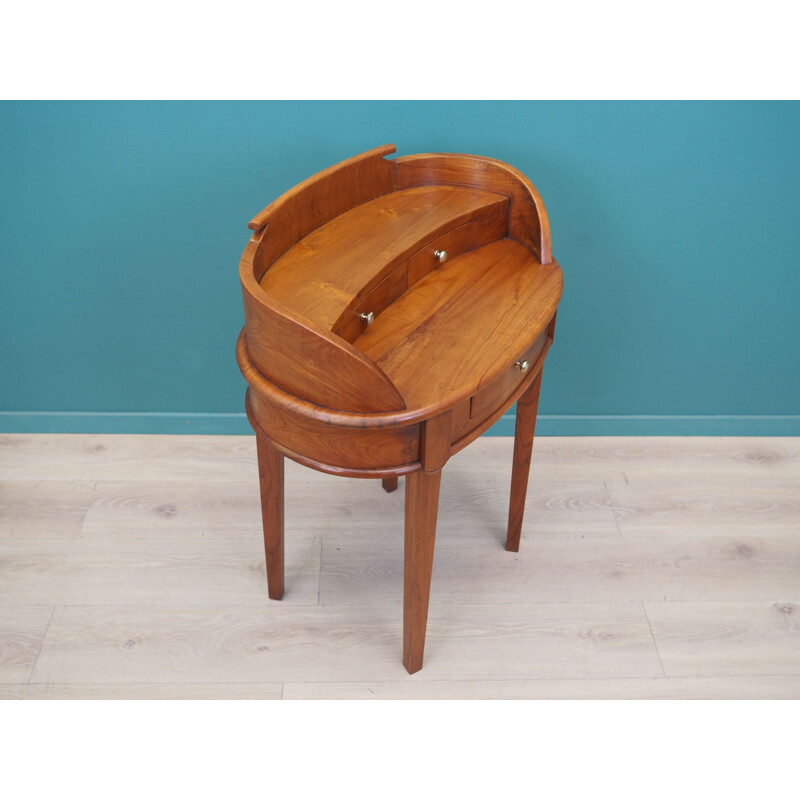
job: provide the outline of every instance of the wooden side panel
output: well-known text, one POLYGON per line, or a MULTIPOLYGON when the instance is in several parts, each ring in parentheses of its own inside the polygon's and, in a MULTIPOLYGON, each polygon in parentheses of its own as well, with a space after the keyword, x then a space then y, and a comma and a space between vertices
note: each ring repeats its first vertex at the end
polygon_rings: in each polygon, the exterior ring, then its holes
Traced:
POLYGON ((550 229, 546 210, 540 195, 531 182, 518 170, 498 160, 461 154, 418 154, 395 159, 398 189, 427 184, 444 184, 479 188, 508 196, 510 200, 508 235, 523 244, 534 252, 542 264, 549 264, 551 260, 550 229))
POLYGON ((452 420, 452 409, 426 421, 422 429, 422 435, 420 447, 420 460, 426 472, 433 472, 441 469, 447 461, 450 455, 452 420))
POLYGON ((259 213, 249 224, 249 228, 256 231, 269 226, 255 265, 260 279, 264 269, 293 244, 320 225, 358 205, 395 190, 395 163, 382 157, 396 152, 394 145, 385 145, 339 163, 314 175, 291 189, 259 213))
POLYGON ((405 402, 394 385, 377 366, 347 342, 285 308, 281 308, 261 290, 252 274, 252 258, 258 246, 261 233, 255 233, 243 254, 240 271, 242 281, 247 349, 250 359, 262 375, 291 394, 315 404, 328 408, 356 412, 380 412, 405 409, 405 402))
POLYGON ((458 441, 474 427, 478 424, 478 420, 473 420, 470 416, 471 398, 468 397, 459 402, 453 407, 452 416, 451 443, 458 441))
POLYGON ((260 428, 269 438, 293 453, 304 456, 307 460, 347 470, 389 469, 419 462, 419 451, 420 425, 414 423, 402 427, 386 428, 344 428, 330 425, 293 413, 267 401, 251 387, 247 392, 251 411, 260 428))

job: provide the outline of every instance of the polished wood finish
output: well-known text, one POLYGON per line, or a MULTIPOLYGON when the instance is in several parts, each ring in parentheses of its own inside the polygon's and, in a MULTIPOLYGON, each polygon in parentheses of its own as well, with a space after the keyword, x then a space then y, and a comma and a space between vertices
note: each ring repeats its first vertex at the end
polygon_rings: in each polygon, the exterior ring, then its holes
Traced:
POLYGON ((549 340, 546 332, 542 332, 533 344, 521 354, 515 362, 473 395, 470 399, 470 419, 484 419, 492 413, 523 381, 526 374, 530 371, 530 367, 536 364, 549 340), (524 362, 528 364, 527 368, 523 369, 524 362))
POLYGON ((517 552, 519 547, 531 459, 534 434, 540 391, 542 373, 540 371, 531 385, 517 402, 512 475, 506 549, 512 552, 517 552))
POLYGON ((364 332, 365 324, 362 315, 371 313, 375 316, 379 315, 408 289, 408 261, 397 266, 387 275, 371 290, 354 295, 352 300, 340 314, 333 326, 332 330, 348 342, 353 342, 364 332))
POLYGON ((248 391, 248 403, 252 416, 267 436, 290 456, 294 453, 317 460, 321 464, 339 464, 349 469, 352 477, 359 477, 359 471, 382 468, 400 470, 406 465, 417 464, 419 459, 420 424, 411 424, 400 427, 378 428, 364 428, 345 431, 281 408, 266 401, 258 392, 248 391))
MULTIPOLYGON (((331 167, 295 187, 262 211, 250 224, 253 234, 239 262, 246 321, 237 346, 237 360, 249 386, 245 407, 264 451, 264 470, 275 469, 283 456, 322 471, 351 477, 380 478, 387 493, 397 489, 397 476, 406 475, 406 569, 403 660, 409 672, 421 668, 441 472, 450 457, 483 433, 520 397, 523 410, 540 385, 540 372, 554 335, 555 316, 563 286, 561 271, 551 254, 549 222, 540 195, 523 174, 503 162, 476 156, 432 153, 387 160, 395 147, 387 145, 331 167)), ((536 412, 524 411, 518 424, 519 453, 515 458, 510 525, 518 539, 536 412)), ((274 485, 263 478, 265 532, 277 530, 274 485)), ((269 539, 268 558, 278 563, 276 539, 269 539)))
POLYGON ((541 266, 527 249, 511 239, 502 239, 489 245, 450 260, 420 280, 379 316, 354 344, 392 380, 409 407, 425 407, 435 413, 478 391, 524 356, 549 323, 561 293, 561 271, 551 265, 541 266))
POLYGON ((254 233, 242 258, 240 273, 242 282, 248 355, 261 375, 278 383, 291 393, 323 407, 343 408, 355 412, 377 412, 401 409, 406 406, 398 391, 378 367, 347 342, 279 304, 261 289, 256 280, 254 261, 264 234, 264 230, 254 233))
POLYGON ((269 225, 273 226, 261 257, 267 261, 272 261, 312 230, 355 206, 387 193, 393 192, 397 187, 394 164, 382 158, 395 152, 394 145, 384 145, 327 168, 295 186, 264 209, 250 221, 248 227, 256 232, 269 225))
POLYGON ((396 490, 397 490, 399 481, 398 476, 395 475, 382 479, 382 487, 388 494, 396 490))
POLYGON ((282 599, 284 590, 284 456, 275 449, 263 433, 257 433, 257 449, 262 511, 262 516, 269 598, 278 600, 282 599))
POLYGON ((356 207, 316 229, 269 266, 260 282, 262 289, 283 305, 312 320, 329 331, 343 313, 401 263, 446 232, 471 222, 483 220, 496 212, 505 213, 509 199, 500 195, 474 189, 445 186, 424 186, 411 188, 380 197, 356 207), (320 260, 324 260, 324 274, 320 269, 320 260))
POLYGON ((406 478, 405 501, 405 529, 403 641, 403 663, 410 675, 422 668, 433 562, 441 469, 431 473, 421 470, 411 474, 406 478))
POLYGON ((518 169, 494 159, 457 154, 417 154, 396 159, 398 188, 430 184, 444 184, 467 187, 477 187, 509 197, 510 203, 508 226, 509 236, 530 248, 542 264, 549 264, 552 260, 549 222, 542 198, 531 182, 518 169))

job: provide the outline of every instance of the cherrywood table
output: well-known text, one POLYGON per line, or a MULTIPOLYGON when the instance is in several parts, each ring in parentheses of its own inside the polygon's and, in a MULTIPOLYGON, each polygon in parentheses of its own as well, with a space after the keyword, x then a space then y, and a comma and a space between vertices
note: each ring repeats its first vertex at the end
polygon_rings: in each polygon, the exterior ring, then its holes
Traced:
POLYGON ((386 491, 396 490, 399 476, 405 476, 405 544, 403 663, 411 674, 422 667, 441 473, 449 457, 475 440, 517 402, 516 427, 506 550, 518 551, 543 364, 553 339, 557 307, 562 291, 562 271, 551 255, 549 224, 541 196, 523 174, 505 163, 488 158, 454 154, 422 154, 386 159, 396 148, 388 144, 328 168, 285 193, 249 222, 252 235, 239 263, 246 321, 237 346, 238 363, 247 381, 246 410, 256 432, 269 598, 281 599, 284 589, 284 456, 318 470, 349 477, 380 478, 386 491))

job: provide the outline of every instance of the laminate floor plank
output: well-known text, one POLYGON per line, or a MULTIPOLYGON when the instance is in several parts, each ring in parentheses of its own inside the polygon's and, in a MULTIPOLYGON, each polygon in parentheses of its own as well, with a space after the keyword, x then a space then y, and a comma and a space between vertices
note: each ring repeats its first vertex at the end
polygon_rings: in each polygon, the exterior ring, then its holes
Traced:
MULTIPOLYGON (((0 439, 0 479, 57 480, 185 480, 219 482, 228 480, 244 482, 250 480, 256 463, 255 436, 237 436, 61 434, 1 434, 0 439)), ((728 480, 759 478, 800 478, 800 437, 535 437, 531 480, 593 480, 662 478, 728 480)), ((463 452, 464 468, 479 473, 491 473, 497 469, 510 471, 513 437, 483 436, 463 452)))
MULTIPOLYGON (((794 595, 800 588, 800 540, 783 537, 695 538, 673 537, 628 539, 598 538, 550 538, 524 537, 519 553, 509 553, 490 537, 471 541, 453 540, 444 535, 436 543, 431 594, 431 607, 439 603, 559 603, 665 601, 765 600, 794 595)), ((373 602, 402 603, 403 573, 403 542, 370 539, 366 530, 363 535, 326 534, 323 539, 319 602, 329 607, 373 602)))
MULTIPOLYGON (((228 607, 194 608, 69 606, 56 608, 31 679, 31 684, 96 683, 206 683, 359 680, 403 680, 409 678, 397 654, 402 640, 401 612, 396 605, 344 607, 228 607)), ((642 605, 575 605, 440 606, 430 611, 424 672, 426 679, 466 680, 571 677, 651 677, 663 674, 642 605)))
MULTIPOLYGON (((569 473, 571 478, 577 479, 582 475, 593 477, 601 474, 608 480, 618 477, 613 473, 621 473, 622 479, 668 479, 712 481, 746 481, 753 478, 800 478, 800 437, 536 437, 533 460, 539 469, 546 472, 550 467, 569 473)), ((487 437, 487 451, 503 451, 504 437, 487 437)))
POLYGON ((94 481, 75 481, 1 480, 0 485, 0 541, 10 538, 76 538, 79 534, 93 493, 94 481))
POLYGON ((800 590, 773 602, 683 603, 644 603, 665 673, 669 676, 799 675, 800 668, 800 590))
POLYGON ((693 536, 725 535, 742 536, 755 533, 774 536, 780 534, 800 540, 800 479, 765 478, 744 482, 722 482, 718 478, 705 481, 649 480, 635 480, 628 483, 609 481, 607 486, 621 536, 660 536, 674 534, 693 536))
MULTIPOLYGON (((586 481, 572 482, 553 481, 545 483, 531 483, 527 493, 524 528, 534 536, 591 536, 619 538, 619 532, 605 486, 602 481, 586 481)), ((451 536, 470 538, 490 538, 506 543, 510 480, 497 481, 484 477, 479 481, 448 465, 442 474, 437 529, 451 536)), ((338 478, 338 486, 315 487, 315 496, 329 509, 323 524, 331 531, 346 531, 361 527, 372 538, 403 536, 404 480, 400 480, 400 491, 389 493, 377 491, 372 481, 338 478)), ((286 526, 300 513, 304 516, 314 511, 299 510, 287 495, 286 508, 286 526)))
POLYGON ((0 700, 207 700, 282 700, 282 683, 252 683, 142 684, 76 683, 72 684, 0 684, 0 700))
POLYGON ((250 480, 256 467, 255 436, 136 435, 130 434, 0 434, 0 479, 85 480, 177 480, 214 482, 250 480))
MULTIPOLYGON (((104 539, 172 539, 183 542, 200 538, 235 539, 261 537, 261 504, 257 473, 255 478, 243 483, 223 482, 211 492, 208 485, 177 481, 101 481, 97 484, 80 533, 81 538, 104 539)), ((330 526, 331 515, 338 522, 316 485, 292 477, 286 481, 285 500, 285 529, 288 537, 330 526), (315 503, 308 503, 309 491, 314 491, 315 503)))
POLYGON ((536 680, 429 681, 425 680, 356 682, 301 683, 289 682, 284 685, 283 700, 436 700, 508 700, 531 699, 555 700, 684 699, 724 700, 737 699, 767 700, 774 699, 800 699, 800 675, 785 676, 702 677, 692 678, 631 678, 536 680))
POLYGON ((29 607, 18 605, 9 607, 0 607, 0 684, 24 683, 28 681, 39 654, 44 636, 54 609, 49 606, 29 607))
MULTIPOLYGON (((706 482, 744 483, 753 479, 800 479, 800 437, 549 437, 537 435, 534 442, 530 482, 597 480, 617 480, 622 481, 656 479, 696 480, 706 482)), ((465 474, 494 476, 501 480, 510 481, 513 437, 483 436, 449 462, 446 469, 452 469, 456 459, 464 459, 460 469, 465 474)))
POLYGON ((116 436, 82 435, 0 435, 0 698, 218 698, 386 697, 584 698, 588 697, 799 698, 800 669, 800 438, 744 438, 540 437, 535 440, 520 553, 503 550, 514 439, 483 437, 449 461, 443 474, 425 662, 422 672, 409 677, 401 665, 404 482, 390 495, 375 481, 337 478, 286 461, 286 596, 280 603, 267 597, 254 436, 116 436))
MULTIPOLYGON (((207 485, 181 482, 98 482, 80 532, 81 538, 136 537, 214 538, 251 537, 260 531, 260 498, 257 482, 221 484, 215 492, 209 492, 207 485)), ((318 529, 351 530, 355 527, 367 529, 371 537, 394 537, 403 531, 404 492, 379 492, 379 482, 326 476, 327 481, 300 481, 291 476, 286 479, 285 522, 287 536, 318 529)), ((620 536, 604 482, 578 482, 553 482, 531 485, 526 502, 526 529, 538 536, 620 536)), ((455 472, 444 475, 439 508, 439 529, 457 536, 485 538, 489 534, 499 541, 505 541, 508 506, 508 487, 491 481, 473 482, 455 472)))
MULTIPOLYGON (((0 608, 4 605, 155 605, 204 606, 221 604, 267 606, 274 602, 268 599, 263 544, 259 534, 249 540, 239 537, 227 542, 221 539, 196 539, 183 542, 167 539, 116 538, 69 541, 32 540, 28 541, 10 540, 0 547, 0 608)), ((318 596, 320 537, 309 534, 290 538, 286 544, 286 567, 287 589, 281 605, 317 605, 318 596)))

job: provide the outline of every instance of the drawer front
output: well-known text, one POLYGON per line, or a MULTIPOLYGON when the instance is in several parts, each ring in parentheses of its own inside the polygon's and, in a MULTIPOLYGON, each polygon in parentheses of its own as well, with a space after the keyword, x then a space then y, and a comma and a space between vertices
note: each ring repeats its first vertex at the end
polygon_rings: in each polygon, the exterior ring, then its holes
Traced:
POLYGON ((505 399, 511 395, 529 373, 544 348, 547 338, 546 329, 525 352, 519 355, 517 359, 496 378, 472 396, 470 406, 470 419, 479 420, 488 416, 502 406, 505 399), (520 370, 515 363, 519 362, 527 361, 529 366, 527 371, 520 370))
POLYGON ((408 286, 411 286, 437 267, 441 263, 434 254, 444 251, 449 259, 489 243, 505 237, 508 225, 507 206, 501 206, 487 216, 459 226, 445 233, 415 253, 408 261, 408 286))
POLYGON ((416 252, 396 267, 362 297, 360 293, 332 326, 332 332, 350 342, 355 341, 364 331, 368 323, 360 315, 372 313, 376 317, 411 286, 442 263, 436 254, 446 252, 446 260, 502 238, 506 235, 508 223, 508 203, 499 204, 485 215, 455 228, 441 235, 416 252))
POLYGON ((407 289, 407 274, 408 262, 404 262, 397 267, 351 308, 346 311, 333 328, 333 332, 351 343, 362 334, 368 323, 361 319, 361 314, 373 313, 376 317, 400 296, 407 289))

